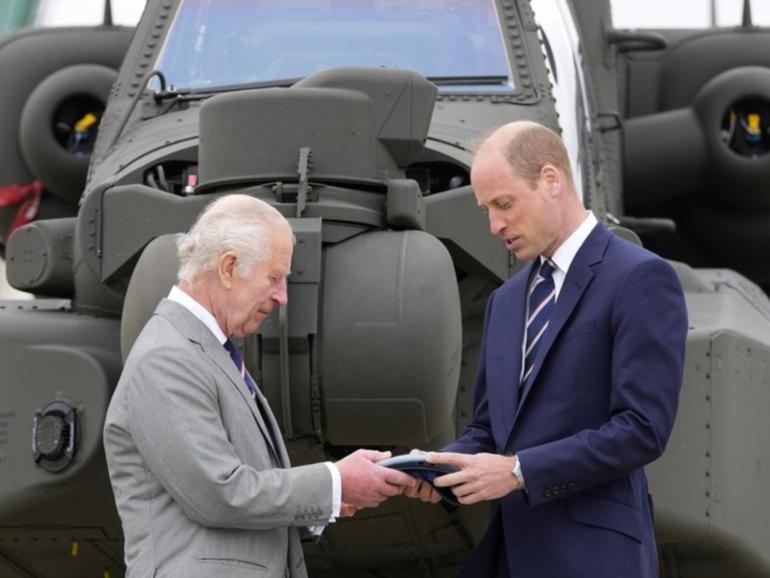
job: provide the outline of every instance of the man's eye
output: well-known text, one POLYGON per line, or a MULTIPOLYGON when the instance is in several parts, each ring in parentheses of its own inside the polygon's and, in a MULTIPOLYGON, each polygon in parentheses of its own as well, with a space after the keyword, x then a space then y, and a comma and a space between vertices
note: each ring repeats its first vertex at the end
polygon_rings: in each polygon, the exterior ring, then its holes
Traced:
POLYGON ((497 201, 496 204, 500 209, 504 210, 509 209, 511 205, 509 201, 497 201))

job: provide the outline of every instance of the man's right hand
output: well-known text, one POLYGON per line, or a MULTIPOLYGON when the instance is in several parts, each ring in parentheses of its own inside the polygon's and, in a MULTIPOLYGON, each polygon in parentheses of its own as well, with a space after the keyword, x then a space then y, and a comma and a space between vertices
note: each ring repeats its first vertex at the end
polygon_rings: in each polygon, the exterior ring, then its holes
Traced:
POLYGON ((401 494, 405 488, 415 487, 418 481, 403 472, 377 465, 375 462, 391 457, 391 453, 372 450, 360 449, 335 463, 340 472, 342 489, 342 502, 359 508, 376 507, 389 497, 401 494))
MULTIPOLYGON (((429 482, 423 481, 419 481, 418 484, 412 487, 405 488, 404 493, 405 497, 417 498, 424 502, 437 503, 441 501, 441 496, 429 482)), ((410 455, 426 455, 426 452, 418 449, 414 449, 410 451, 410 455)))

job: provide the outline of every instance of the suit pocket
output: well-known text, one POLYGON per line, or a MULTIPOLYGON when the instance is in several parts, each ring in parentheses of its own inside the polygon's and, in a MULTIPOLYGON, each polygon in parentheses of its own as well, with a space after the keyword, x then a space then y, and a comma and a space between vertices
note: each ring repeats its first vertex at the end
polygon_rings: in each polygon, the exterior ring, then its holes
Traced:
POLYGON ((590 495, 582 494, 568 498, 568 514, 571 520, 579 523, 608 529, 625 535, 640 543, 642 542, 642 522, 640 513, 632 507, 623 503, 590 495))
POLYGON ((234 577, 247 576, 252 576, 256 573, 267 573, 268 569, 266 565, 260 563, 255 561, 230 558, 220 557, 201 557, 196 560, 200 576, 230 576, 234 577))

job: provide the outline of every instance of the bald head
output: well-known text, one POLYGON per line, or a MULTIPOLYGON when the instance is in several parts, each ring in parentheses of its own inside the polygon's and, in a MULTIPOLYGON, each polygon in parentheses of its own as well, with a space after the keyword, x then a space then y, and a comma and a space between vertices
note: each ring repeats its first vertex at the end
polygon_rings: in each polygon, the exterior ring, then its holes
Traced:
POLYGON ((564 176, 567 186, 574 190, 574 186, 570 162, 566 149, 561 138, 549 128, 531 121, 517 121, 502 126, 496 130, 483 142, 476 155, 494 153, 502 155, 509 164, 514 173, 526 181, 534 188, 543 166, 549 164, 558 169, 564 176))

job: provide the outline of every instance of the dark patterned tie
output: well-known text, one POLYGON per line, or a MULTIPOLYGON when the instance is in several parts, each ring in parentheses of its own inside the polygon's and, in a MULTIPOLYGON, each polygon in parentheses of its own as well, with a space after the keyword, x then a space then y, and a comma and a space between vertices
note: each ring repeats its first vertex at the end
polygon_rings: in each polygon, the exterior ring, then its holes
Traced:
POLYGON ((256 404, 256 386, 245 369, 245 364, 238 349, 230 339, 227 339, 224 345, 225 349, 229 352, 230 356, 240 373, 251 395, 256 404))
POLYGON ((224 348, 228 351, 232 360, 239 371, 248 389, 251 396, 259 411, 263 421, 270 435, 271 441, 275 448, 279 447, 276 441, 271 422, 268 418, 266 410, 257 398, 256 385, 246 371, 244 361, 236 345, 228 338, 224 344, 224 348))
POLYGON ((521 388, 525 385, 532 370, 543 335, 546 331, 555 302, 555 285, 552 277, 555 267, 549 260, 544 260, 530 288, 528 312, 526 326, 526 341, 524 357, 524 371, 521 381, 521 388))

